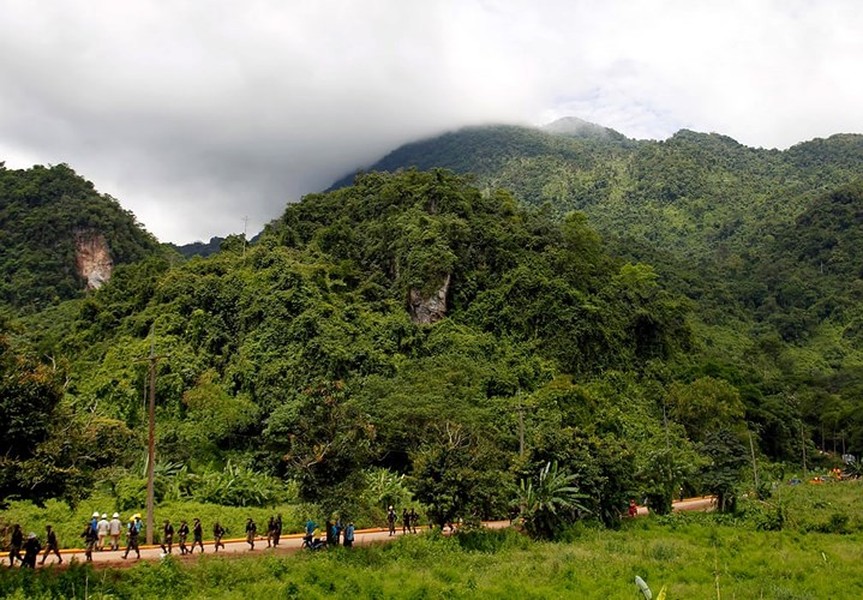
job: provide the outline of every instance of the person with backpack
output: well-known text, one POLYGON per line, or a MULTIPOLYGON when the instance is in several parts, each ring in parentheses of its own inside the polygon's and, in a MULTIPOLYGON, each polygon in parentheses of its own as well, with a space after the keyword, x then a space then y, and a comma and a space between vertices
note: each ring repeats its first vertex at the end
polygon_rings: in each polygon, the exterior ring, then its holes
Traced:
POLYGON ((172 547, 173 543, 174 529, 170 521, 166 519, 164 523, 163 530, 163 535, 162 542, 160 546, 163 552, 167 554, 172 554, 172 547))
POLYGON ((267 547, 270 548, 274 540, 275 534, 275 518, 272 516, 269 517, 267 528, 267 547))
POLYGON ((137 559, 140 559, 139 542, 139 535, 142 528, 141 525, 140 514, 135 514, 130 520, 127 526, 127 547, 122 557, 124 559, 126 559, 131 550, 135 550, 137 559))
POLYGON ((41 544, 35 533, 31 532, 23 546, 24 552, 25 552, 22 567, 35 569, 37 557, 42 548, 41 544))
POLYGON ((410 529, 415 535, 417 532, 417 527, 419 520, 419 515, 413 507, 410 510, 409 519, 410 525, 410 529))
POLYGON ((283 525, 282 524, 282 518, 281 514, 278 514, 275 521, 275 525, 273 541, 273 546, 276 547, 278 546, 282 532, 283 525))
POLYGON ((201 553, 204 553, 204 548, 202 540, 203 536, 203 528, 200 519, 196 517, 194 520, 192 531, 193 535, 193 543, 190 552, 190 554, 194 552, 194 549, 197 544, 200 547, 201 553))
POLYGON ((59 546, 56 534, 51 525, 46 525, 46 542, 45 551, 40 562, 40 565, 44 565, 47 558, 52 551, 58 557, 58 564, 62 564, 63 560, 59 552, 59 546))
POLYGON ((389 504, 387 515, 387 519, 389 530, 389 535, 394 536, 396 532, 395 524, 397 519, 395 510, 393 506, 389 504))
POLYGON ((92 523, 88 523, 81 535, 85 543, 85 557, 88 562, 92 562, 92 557, 93 551, 98 539, 98 532, 92 528, 92 523))
POLYGON ((250 546, 250 550, 254 550, 254 545, 257 528, 255 523, 251 517, 248 517, 245 529, 247 542, 250 546))
POLYGON ((225 547, 224 543, 221 541, 226 531, 220 524, 217 520, 214 524, 213 529, 214 539, 215 543, 214 547, 214 551, 217 552, 220 547, 224 549, 225 547))
POLYGON ((186 521, 182 520, 177 532, 178 536, 178 540, 180 549, 182 555, 189 553, 189 551, 186 545, 186 540, 190 530, 186 521))

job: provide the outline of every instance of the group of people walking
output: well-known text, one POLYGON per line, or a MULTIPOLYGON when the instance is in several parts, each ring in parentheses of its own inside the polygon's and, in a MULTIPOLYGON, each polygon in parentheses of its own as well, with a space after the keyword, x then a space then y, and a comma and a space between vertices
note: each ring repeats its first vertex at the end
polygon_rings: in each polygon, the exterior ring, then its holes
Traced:
MULTIPOLYGON (((106 513, 94 512, 80 536, 84 539, 86 560, 93 561, 93 551, 119 551, 121 533, 126 533, 126 546, 121 558, 126 559, 133 551, 140 560, 139 538, 144 528, 140 514, 134 513, 126 523, 121 522, 119 514, 115 512, 109 521, 106 513)), ((58 564, 63 563, 56 534, 50 524, 46 526, 45 547, 33 531, 26 538, 19 524, 14 524, 11 531, 8 557, 12 568, 18 560, 22 567, 35 568, 37 558, 42 551, 41 565, 52 553, 56 555, 58 564)), ((195 517, 191 526, 183 519, 176 530, 170 519, 163 520, 159 545, 164 555, 173 554, 175 540, 181 555, 193 554, 197 546, 203 554, 203 525, 200 518, 195 517), (191 546, 186 544, 190 534, 192 538, 191 546)), ((343 545, 352 548, 355 538, 355 527, 352 521, 344 525, 339 518, 327 520, 324 527, 326 538, 321 541, 317 524, 311 518, 306 522, 303 546, 313 549, 343 545)), ((267 525, 267 547, 278 547, 283 530, 282 515, 278 514, 269 518, 267 525)), ((402 513, 402 531, 416 533, 419 517, 415 510, 405 508, 402 513)), ((214 552, 226 548, 222 540, 227 531, 217 520, 213 525, 214 552)), ((254 551, 258 528, 250 516, 245 525, 246 541, 254 551)), ((394 506, 389 506, 387 516, 390 535, 395 535, 397 516, 394 506)))
MULTIPOLYGON (((402 512, 402 533, 417 533, 417 527, 419 520, 419 516, 413 507, 409 510, 405 507, 402 512)), ((390 505, 387 512, 387 519, 389 531, 389 535, 392 536, 396 534, 396 524, 398 519, 396 510, 390 505)))

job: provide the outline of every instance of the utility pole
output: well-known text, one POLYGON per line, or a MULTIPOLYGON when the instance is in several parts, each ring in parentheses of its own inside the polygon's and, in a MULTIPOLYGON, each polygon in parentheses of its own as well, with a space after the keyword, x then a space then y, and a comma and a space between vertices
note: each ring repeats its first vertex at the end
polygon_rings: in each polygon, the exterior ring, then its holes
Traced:
POLYGON ((803 425, 802 419, 800 423, 801 441, 802 452, 803 466, 803 471, 805 476, 807 470, 805 441, 803 425))
POLYGON ((154 475, 155 453, 155 393, 156 365, 158 360, 167 355, 155 355, 155 344, 154 331, 151 330, 151 344, 149 356, 144 360, 148 360, 149 382, 148 428, 147 486, 146 511, 146 543, 150 546, 153 542, 154 520, 154 475))
POLYGON ((756 495, 758 494, 759 484, 754 446, 751 431, 748 432, 749 437, 749 441, 752 461, 754 480, 756 495))
POLYGON ((519 456, 522 457, 524 456, 524 428, 523 411, 523 407, 520 403, 518 408, 519 422, 519 456))

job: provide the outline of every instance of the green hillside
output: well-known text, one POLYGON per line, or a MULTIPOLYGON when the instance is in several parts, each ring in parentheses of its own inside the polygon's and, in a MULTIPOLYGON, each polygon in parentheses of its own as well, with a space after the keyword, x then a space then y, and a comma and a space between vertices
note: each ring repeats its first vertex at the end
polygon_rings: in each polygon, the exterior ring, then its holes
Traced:
POLYGON ((221 241, 218 253, 177 263, 153 252, 119 267, 100 289, 3 322, 1 411, 16 416, 36 385, 47 402, 36 425, 21 428, 13 418, 8 435, 21 437, 0 464, 0 493, 5 499, 108 495, 124 508, 141 507, 145 412, 142 401, 150 347, 161 356, 157 366, 157 500, 267 507, 284 502, 311 502, 325 515, 335 511, 374 523, 387 503, 417 502, 434 522, 504 516, 516 507, 532 535, 551 536, 558 522, 589 518, 615 527, 630 497, 642 498, 662 513, 676 494, 716 493, 722 509, 733 511, 739 492, 754 488, 751 463, 827 465, 863 447, 859 244, 863 199, 858 174, 860 137, 844 136, 802 144, 784 152, 747 148, 724 136, 683 131, 663 143, 636 141, 576 125, 556 134, 515 127, 474 128, 399 149, 386 159, 396 173, 370 172, 345 185, 288 206, 251 246, 235 235, 221 241), (464 171, 410 169, 408 157, 464 171), (561 493, 561 513, 549 512, 542 495, 561 493), (110 440, 112 455, 86 450, 94 440, 110 440))
POLYGON ((0 306, 31 312, 80 295, 88 283, 75 264, 79 246, 84 245, 101 247, 103 243, 113 266, 135 262, 157 251, 159 247, 157 241, 141 227, 131 213, 121 208, 116 200, 98 193, 91 182, 84 180, 66 165, 47 167, 38 166, 25 170, 6 169, 0 162, 0 306))

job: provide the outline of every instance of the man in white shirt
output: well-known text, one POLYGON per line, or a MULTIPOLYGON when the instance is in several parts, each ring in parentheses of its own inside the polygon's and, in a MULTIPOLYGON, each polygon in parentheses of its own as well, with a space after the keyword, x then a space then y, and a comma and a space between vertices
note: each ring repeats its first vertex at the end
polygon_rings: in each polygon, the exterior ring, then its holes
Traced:
POLYGON ((115 512, 112 519, 109 523, 109 534, 111 538, 111 549, 115 551, 119 549, 119 539, 122 527, 122 524, 119 518, 119 514, 115 512))
POLYGON ((110 530, 110 524, 107 518, 107 514, 103 513, 101 516, 101 520, 97 523, 97 527, 98 541, 97 548, 100 552, 104 549, 105 539, 108 535, 110 530))

